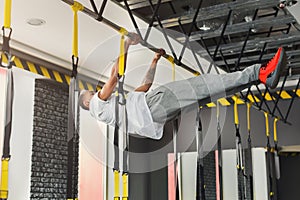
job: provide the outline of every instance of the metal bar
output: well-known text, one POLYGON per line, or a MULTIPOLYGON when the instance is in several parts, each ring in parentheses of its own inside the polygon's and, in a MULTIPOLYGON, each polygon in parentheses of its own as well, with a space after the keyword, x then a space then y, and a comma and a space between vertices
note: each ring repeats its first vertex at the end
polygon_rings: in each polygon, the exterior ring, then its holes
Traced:
POLYGON ((228 65, 227 61, 224 56, 222 51, 220 48, 220 51, 219 51, 222 59, 224 62, 226 66, 227 72, 231 72, 231 71, 228 65))
POLYGON ((170 2, 167 3, 170 5, 170 6, 173 13, 176 14, 177 13, 175 8, 171 0, 170 2))
POLYGON ((156 16, 157 20, 158 21, 162 32, 171 51, 175 61, 178 61, 177 57, 174 50, 168 37, 163 26, 160 21, 159 16, 156 16))
MULTIPOLYGON (((283 117, 283 116, 278 106, 278 105, 280 98, 277 98, 275 102, 275 105, 272 111, 272 115, 274 115, 276 109, 276 107, 278 111, 282 117, 283 117)), ((286 82, 288 74, 288 72, 285 76, 279 92, 279 96, 280 96, 284 88, 284 86, 286 82)))
MULTIPOLYGON (((241 51, 238 58, 235 68, 235 70, 240 70, 239 66, 241 58, 242 58, 244 50, 246 46, 248 40, 251 33, 252 28, 249 28, 248 31, 247 35, 245 40, 241 51)), ((255 20, 258 12, 258 9, 256 9, 253 17, 253 21, 255 20)))
POLYGON ((197 16, 201 7, 203 0, 200 0, 198 5, 197 10, 193 19, 192 23, 189 28, 189 30, 187 36, 186 38, 185 36, 185 41, 179 57, 179 61, 181 62, 183 54, 184 54, 186 47, 189 42, 189 38, 192 32, 194 24, 195 24, 197 16))
POLYGON ((199 67, 201 74, 204 74, 204 71, 202 67, 200 61, 199 63, 199 59, 198 59, 194 49, 191 45, 190 48, 190 49, 193 55, 198 67, 199 67))
MULTIPOLYGON (((226 29, 226 28, 231 16, 232 10, 230 10, 228 14, 227 18, 221 33, 219 40, 214 52, 213 56, 212 58, 214 62, 216 57, 216 56, 221 43, 222 38, 226 29)), ((212 67, 212 63, 211 63, 208 70, 208 73, 210 73, 212 67)))
POLYGON ((259 62, 263 61, 262 60, 262 58, 264 54, 265 50, 267 46, 267 42, 265 42, 260 54, 259 58, 259 62))
MULTIPOLYGON (((277 110, 279 113, 282 119, 283 117, 283 115, 280 109, 279 110, 279 106, 278 108, 274 99, 275 98, 270 92, 268 88, 266 90, 269 94, 271 96, 272 102, 275 104, 273 108, 274 111, 277 107, 277 110)), ((273 110, 270 114, 270 115, 275 116, 273 112, 273 110)), ((287 80, 284 80, 284 84, 285 82, 287 80)), ((282 86, 281 91, 283 88, 282 86)), ((278 97, 277 99, 279 99, 278 97)), ((266 102, 267 104, 267 101, 266 102)))
MULTIPOLYGON (((86 14, 91 17, 100 22, 102 22, 112 28, 117 31, 120 31, 121 29, 121 27, 114 23, 110 21, 103 17, 100 19, 98 19, 98 14, 97 14, 85 7, 84 8, 82 12, 86 14)), ((186 70, 194 74, 198 75, 201 74, 197 71, 193 69, 181 62, 176 62, 174 63, 186 70)), ((159 49, 154 47, 154 46, 148 43, 144 42, 141 43, 141 44, 146 47, 155 52, 158 52, 159 49)), ((72 0, 60 0, 70 5, 73 5, 74 3, 74 1, 72 0)), ((168 59, 169 57, 170 56, 166 54, 166 55, 162 56, 168 59)), ((128 36, 130 36, 129 34, 128 36)))
POLYGON ((107 0, 103 0, 101 7, 99 11, 98 16, 101 16, 102 17, 105 7, 107 3, 107 0))
MULTIPOLYGON (((110 21, 105 18, 98 19, 98 14, 85 7, 84 8, 82 11, 82 12, 95 19, 98 21, 100 21, 114 29, 118 31, 122 28, 121 27, 114 23, 110 21)), ((74 3, 74 1, 72 0, 60 0, 70 5, 73 5, 74 3)))
MULTIPOLYGON (((224 35, 228 35, 240 33, 245 32, 254 27, 257 29, 265 28, 271 25, 276 25, 277 27, 291 23, 293 23, 297 20, 291 15, 285 15, 283 16, 279 16, 272 19, 265 19, 261 18, 254 21, 248 22, 237 23, 237 24, 228 25, 224 34, 224 35)), ((221 34, 221 29, 220 31, 219 29, 212 32, 205 32, 201 31, 193 32, 193 36, 191 34, 190 41, 196 41, 198 40, 202 37, 206 39, 212 38, 216 37, 221 34)), ((185 39, 180 37, 176 39, 181 42, 185 39)))
POLYGON ((286 34, 289 34, 290 31, 292 26, 292 23, 296 23, 294 22, 290 22, 286 32, 286 34))
POLYGON ((126 7, 131 20, 137 32, 142 39, 142 35, 140 31, 136 21, 133 15, 133 13, 132 13, 127 1, 128 0, 124 0, 125 5, 126 7))
MULTIPOLYGON (((220 4, 213 6, 202 8, 199 13, 197 17, 197 21, 205 20, 210 19, 226 16, 230 10, 241 12, 254 10, 258 8, 262 9, 267 8, 273 7, 278 5, 278 0, 249 0, 247 1, 235 1, 227 3, 220 4)), ((192 14, 182 15, 182 13, 181 12, 178 16, 163 20, 162 23, 166 29, 171 27, 178 26, 178 19, 181 19, 182 24, 186 24, 191 23, 192 19, 194 15, 192 14)))
POLYGON ((91 5, 95 13, 98 13, 98 10, 96 5, 94 1, 95 0, 90 0, 91 5))
MULTIPOLYGON (((252 105, 253 108, 259 111, 263 112, 267 112, 267 110, 260 108, 258 104, 260 103, 258 101, 257 103, 255 96, 251 90, 249 92, 251 95, 254 101, 255 105, 252 105)), ((286 120, 285 120, 281 118, 277 117, 279 120, 287 124, 291 125, 291 123, 286 120)), ((246 98, 247 99, 243 98, 239 98, 241 99, 245 102, 246 102, 250 101, 246 98)))
MULTIPOLYGON (((201 74, 204 74, 204 71, 202 67, 201 68, 201 63, 199 61, 199 59, 198 59, 194 49, 192 45, 190 45, 190 49, 193 55, 198 67, 200 70, 201 74)), ((179 27, 181 31, 181 32, 185 34, 185 30, 184 30, 183 26, 179 25, 179 27)), ((180 22, 179 23, 180 25, 180 22)))
MULTIPOLYGON (((133 10, 146 7, 151 6, 151 4, 146 0, 142 1, 128 1, 130 2, 129 5, 130 9, 133 10)), ((172 2, 172 0, 161 0, 162 3, 167 3, 172 2)), ((158 0, 155 0, 152 2, 152 6, 153 5, 157 4, 158 0)))
MULTIPOLYGON (((149 36, 150 31, 153 25, 154 20, 157 15, 158 11, 160 6, 161 0, 158 0, 158 2, 156 6, 155 7, 155 11, 154 9, 153 14, 149 23, 147 31, 144 38, 144 41, 148 41, 147 40, 149 36)), ((149 0, 149 3, 152 4, 151 0, 149 0)))
POLYGON ((249 29, 245 40, 243 44, 242 49, 240 53, 237 61, 235 65, 235 69, 236 71, 241 69, 239 68, 241 67, 239 67, 241 59, 243 55, 244 50, 246 46, 248 40, 251 32, 251 29, 249 29))
MULTIPOLYGON (((246 55, 241 59, 240 64, 243 63, 244 65, 248 63, 254 63, 252 62, 258 63, 262 63, 267 60, 271 59, 274 55, 274 54, 275 53, 271 52, 268 54, 263 55, 263 54, 251 56, 246 56, 246 55), (263 56, 263 60, 262 58, 263 56)), ((293 63, 293 62, 298 60, 294 59, 289 59, 289 64, 286 65, 294 70, 298 68, 300 68, 296 66, 300 66, 299 63, 300 62, 293 63)), ((292 50, 293 51, 287 51, 286 53, 288 57, 292 57, 290 56, 293 55, 299 56, 300 54, 295 54, 300 51, 296 51, 292 50)), ((235 58, 230 58, 232 59, 227 59, 227 63, 229 65, 227 66, 232 65, 235 63, 235 58)), ((221 60, 215 61, 215 63, 220 66, 224 65, 223 61, 221 60)), ((222 51, 224 57, 226 57, 223 52, 222 51)), ((273 47, 276 48, 277 50, 277 47, 273 47)), ((271 48, 268 49, 271 50, 271 48)), ((265 52, 265 50, 262 51, 265 52)), ((221 58, 223 57, 221 56, 220 56, 221 58)), ((264 46, 263 48, 265 48, 264 46)))
POLYGON ((272 112, 271 111, 267 103, 265 103, 266 100, 258 86, 256 85, 257 90, 262 98, 261 101, 261 103, 259 105, 259 109, 262 110, 262 106, 264 102, 268 110, 268 113, 272 112))
POLYGON ((297 96, 296 93, 299 87, 300 81, 300 77, 299 79, 294 92, 293 95, 292 99, 291 100, 290 104, 288 108, 288 110, 284 119, 284 121, 287 121, 287 119, 289 115, 291 108, 293 104, 294 100, 296 97, 297 96))
MULTIPOLYGON (((281 45, 284 46, 287 44, 294 44, 295 46, 295 43, 300 41, 300 35, 298 34, 291 34, 287 35, 275 35, 271 37, 267 37, 257 38, 248 41, 247 46, 245 50, 249 51, 254 49, 258 49, 263 47, 264 43, 268 43, 268 47, 271 48, 276 48, 281 45)), ((228 52, 228 54, 232 54, 236 52, 240 52, 242 44, 242 42, 235 42, 237 43, 233 43, 220 46, 223 51, 223 53, 228 52)), ((209 51, 214 51, 215 47, 216 46, 208 47, 209 51)), ((204 52, 198 51, 199 55, 200 54, 204 52)))

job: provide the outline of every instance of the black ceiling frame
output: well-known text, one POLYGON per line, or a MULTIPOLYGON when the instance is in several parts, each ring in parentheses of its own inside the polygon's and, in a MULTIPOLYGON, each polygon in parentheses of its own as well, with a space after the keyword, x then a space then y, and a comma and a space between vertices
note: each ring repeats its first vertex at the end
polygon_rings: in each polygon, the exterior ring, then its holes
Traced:
MULTIPOLYGON (((151 18, 150 22, 148 26, 147 31, 145 35, 144 40, 145 41, 147 42, 147 40, 149 36, 152 26, 153 28, 153 23, 156 17, 156 15, 157 15, 161 4, 161 0, 158 0, 158 3, 156 5, 151 18)), ((152 1, 150 0, 149 1, 149 2, 153 8, 153 6, 152 1)))
POLYGON ((98 17, 97 19, 100 20, 102 19, 102 17, 105 7, 107 3, 107 0, 103 0, 103 1, 101 5, 99 12, 98 9, 96 5, 94 0, 90 0, 90 3, 95 13, 97 13, 98 17))
MULTIPOLYGON (((193 21, 190 25, 189 30, 187 33, 185 30, 179 19, 178 20, 179 27, 181 31, 184 35, 185 39, 185 41, 182 48, 179 58, 180 63, 181 61, 184 53, 187 46, 189 45, 189 47, 191 51, 199 69, 202 75, 203 74, 205 73, 200 62, 192 45, 190 45, 190 41, 189 39, 192 32, 193 27, 196 26, 196 18, 198 13, 197 11, 194 17, 193 21)), ((198 10, 199 10, 202 4, 203 0, 201 0, 198 5, 198 10)))
MULTIPOLYGON (((238 59, 236 63, 235 68, 236 72, 238 70, 240 70, 240 66, 239 68, 240 62, 242 57, 247 43, 249 39, 249 37, 252 31, 252 30, 251 26, 248 30, 248 32, 245 40, 244 41, 242 49, 239 55, 238 59)), ((259 9, 256 9, 253 17, 253 21, 256 20, 256 19, 258 12, 259 9)))
MULTIPOLYGON (((165 30, 165 29, 162 24, 160 19, 159 15, 155 15, 155 17, 157 21, 158 22, 164 37, 168 45, 169 49, 170 49, 172 54, 174 58, 174 62, 179 65, 180 65, 181 62, 179 61, 172 45, 168 37, 168 35, 165 30)), ((152 10, 153 13, 154 11, 154 7, 151 1, 153 0, 148 0, 150 3, 150 7, 152 10)), ((125 1, 127 0, 123 0, 125 1)))
MULTIPOLYGON (((178 60, 176 54, 172 45, 164 28, 162 24, 160 23, 161 30, 167 43, 170 50, 173 56, 173 60, 175 64, 192 73, 195 75, 199 75, 199 72, 191 68, 178 60)), ((149 44, 145 41, 144 40, 142 35, 140 31, 134 16, 132 10, 131 10, 127 0, 123 0, 125 7, 136 30, 136 31, 140 36, 143 40, 141 43, 144 46, 156 52, 156 50, 153 46, 149 44)), ((152 0, 148 0, 151 8, 154 14, 155 10, 158 10, 160 5, 157 6, 157 8, 154 8, 154 6, 151 1, 152 0)), ((155 16, 156 20, 160 22, 160 19, 158 15, 157 14, 152 16, 155 16)), ((153 27, 151 26, 147 26, 151 29, 153 27)))
POLYGON ((185 41, 182 48, 179 58, 180 63, 181 62, 183 55, 189 42, 189 38, 192 32, 194 26, 196 26, 196 22, 197 22, 196 20, 200 9, 202 4, 203 0, 200 0, 198 4, 198 6, 194 16, 191 24, 190 25, 188 32, 185 31, 180 21, 180 18, 178 22, 180 26, 180 27, 183 32, 185 36, 185 41))
MULTIPOLYGON (((216 47, 212 58, 212 62, 210 64, 209 68, 207 72, 208 73, 210 73, 212 68, 212 63, 214 63, 214 62, 216 58, 216 56, 218 52, 219 48, 221 44, 221 42, 223 39, 224 34, 227 27, 229 21, 231 17, 233 11, 231 9, 228 14, 224 25, 219 39, 216 47)), ((217 67, 216 69, 215 63, 214 65, 217 72, 218 72, 217 67)))
MULTIPOLYGON (((231 72, 243 69, 249 65, 248 63, 260 63, 264 62, 272 57, 275 50, 280 46, 284 46, 290 50, 290 45, 300 45, 300 37, 295 34, 291 33, 292 23, 296 23, 290 14, 283 15, 280 8, 275 5, 275 1, 270 0, 264 1, 257 0, 251 4, 250 1, 245 2, 245 5, 255 8, 255 12, 252 21, 250 26, 245 30, 246 25, 240 22, 233 28, 243 27, 242 42, 238 42, 232 38, 225 38, 226 35, 231 36, 232 34, 227 32, 227 26, 233 11, 246 10, 249 8, 243 7, 244 3, 238 2, 232 2, 228 4, 217 5, 203 9, 199 7, 193 11, 196 13, 187 15, 182 18, 178 16, 175 21, 161 20, 158 11, 158 6, 154 4, 152 0, 148 0, 148 6, 143 0, 143 9, 151 8, 152 14, 150 19, 149 32, 151 28, 158 25, 167 40, 169 47, 168 37, 165 29, 169 27, 176 26, 184 35, 181 42, 183 47, 177 60, 174 50, 171 50, 178 64, 182 60, 185 50, 189 47, 199 67, 200 63, 197 57, 200 52, 191 45, 191 37, 193 37, 193 27, 197 27, 197 22, 202 20, 199 16, 205 15, 199 12, 206 9, 211 10, 224 8, 228 9, 227 18, 220 30, 221 34, 213 38, 214 42, 209 41, 202 37, 197 40, 204 48, 212 61, 207 73, 211 72, 212 68, 212 62, 216 61, 220 64, 220 59, 224 64, 219 66, 226 71, 231 72), (269 23, 270 28, 266 30, 262 29, 257 32, 252 31, 256 24, 264 28, 269 18, 274 21, 269 23), (264 12, 257 14, 262 9, 266 9, 268 13, 264 12), (256 20, 258 14, 261 21, 256 20), (276 24, 276 20, 280 20, 280 24, 276 24), (260 6, 253 5, 256 1, 260 6), (188 24, 186 31, 183 27, 188 24), (226 5, 232 5, 232 7, 226 7, 226 5), (255 56, 258 51, 259 55, 255 56), (274 19, 270 18, 274 15, 274 19), (207 46, 212 44, 215 46, 207 46)), ((283 112, 279 101, 288 101, 281 97, 286 82, 289 75, 285 70, 285 75, 283 79, 281 87, 279 91, 271 90, 267 87, 263 90, 257 86, 253 91, 250 86, 247 92, 241 92, 240 95, 244 101, 251 101, 256 109, 269 113, 270 116, 277 118, 285 123, 290 124, 288 121, 288 116, 294 100, 297 96, 296 92, 299 87, 299 80, 295 90, 292 94, 291 101, 287 113, 283 112), (267 95, 270 95, 271 99, 266 99, 267 95)), ((300 55, 297 51, 298 47, 296 46, 294 50, 287 51, 287 53, 296 56, 300 55)), ((172 12, 176 14, 176 10, 172 3, 177 2, 168 1, 167 3, 171 6, 172 12)), ((126 9, 134 16, 128 4, 126 9)), ((289 62, 287 71, 292 70, 291 64, 289 62)), ((160 4, 164 1, 157 0, 154 2, 160 4)), ((225 10, 222 10, 222 15, 225 15, 225 10)), ((133 12, 138 12, 138 8, 133 12)), ((233 38, 238 36, 233 34, 233 38)), ((204 70, 200 68, 202 74, 204 70)), ((295 60, 296 63, 298 57, 295 60)))

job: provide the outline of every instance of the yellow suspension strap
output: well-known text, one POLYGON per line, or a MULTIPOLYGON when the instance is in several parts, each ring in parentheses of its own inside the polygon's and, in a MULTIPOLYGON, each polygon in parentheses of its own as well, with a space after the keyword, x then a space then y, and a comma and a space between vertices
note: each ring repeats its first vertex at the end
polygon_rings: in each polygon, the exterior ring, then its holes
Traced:
POLYGON ((9 161, 11 157, 10 152, 10 143, 12 124, 12 118, 13 96, 14 92, 13 79, 12 64, 13 58, 10 52, 10 46, 9 44, 12 32, 11 23, 11 10, 12 0, 5 0, 4 13, 4 26, 2 27, 3 35, 3 43, 0 58, 0 67, 6 68, 6 107, 5 122, 4 135, 3 150, 2 161, 0 191, 0 200, 4 200, 8 199, 8 190, 9 168, 9 161))
POLYGON ((79 108, 77 103, 76 105, 76 95, 78 98, 79 92, 77 77, 77 71, 79 59, 78 54, 78 11, 83 10, 84 6, 74 0, 74 4, 70 6, 73 12, 73 29, 72 52, 72 71, 69 88, 68 111, 68 133, 67 137, 68 145, 68 160, 67 183, 67 200, 77 200, 77 190, 78 184, 76 168, 74 165, 75 157, 78 157, 78 154, 76 150, 78 134, 79 129, 78 124, 79 126, 78 119, 78 112, 79 108), (77 104, 77 109, 76 107, 77 104))
POLYGON ((278 143, 277 130, 277 126, 278 118, 275 118, 274 121, 273 126, 274 138, 274 142, 275 148, 274 146, 275 159, 276 179, 279 180, 280 178, 280 165, 278 151, 278 143))
MULTIPOLYGON (((237 165, 238 177, 241 176, 243 176, 243 185, 242 187, 238 180, 238 185, 239 195, 241 198, 242 199, 247 199, 246 193, 247 195, 246 188, 247 188, 246 183, 245 175, 244 158, 242 146, 240 133, 239 130, 239 123, 238 108, 237 101, 238 103, 238 98, 237 96, 233 96, 234 102, 234 120, 236 132, 236 142, 235 140, 236 146, 236 157, 237 165)), ((239 181, 239 178, 238 179, 239 181)))
POLYGON ((254 199, 254 191, 253 186, 254 188, 253 181, 253 176, 252 159, 252 149, 251 132, 251 127, 250 122, 251 124, 250 117, 250 110, 253 103, 249 103, 248 101, 247 106, 247 121, 248 139, 248 176, 250 183, 250 199, 254 199))
POLYGON ((266 112, 264 112, 265 119, 266 131, 267 143, 266 147, 267 151, 267 156, 266 160, 267 164, 269 180, 269 194, 270 200, 272 200, 274 199, 273 182, 272 174, 273 174, 272 170, 271 161, 271 152, 270 139, 269 122, 268 113, 266 112))
POLYGON ((277 130, 277 126, 278 118, 275 118, 273 123, 274 143, 275 147, 274 148, 274 162, 276 182, 276 194, 278 198, 278 182, 280 178, 280 162, 278 152, 278 145, 277 130))
POLYGON ((176 77, 175 78, 176 74, 175 65, 175 61, 173 57, 169 55, 167 55, 166 58, 171 64, 172 66, 172 81, 175 81, 176 77))
POLYGON ((113 170, 114 176, 114 200, 121 200, 120 189, 120 159, 119 150, 121 149, 119 146, 119 136, 120 132, 119 121, 119 106, 122 106, 122 109, 124 109, 123 124, 124 124, 123 133, 125 149, 123 151, 123 161, 122 184, 123 192, 122 196, 122 200, 129 200, 128 187, 129 173, 128 164, 128 160, 129 142, 127 130, 128 126, 126 107, 126 99, 124 89, 124 85, 126 65, 126 55, 127 53, 125 47, 125 36, 129 34, 127 30, 121 27, 118 32, 121 34, 120 47, 120 53, 118 61, 118 90, 115 95, 116 96, 115 109, 115 115, 116 119, 114 133, 114 166, 113 170))

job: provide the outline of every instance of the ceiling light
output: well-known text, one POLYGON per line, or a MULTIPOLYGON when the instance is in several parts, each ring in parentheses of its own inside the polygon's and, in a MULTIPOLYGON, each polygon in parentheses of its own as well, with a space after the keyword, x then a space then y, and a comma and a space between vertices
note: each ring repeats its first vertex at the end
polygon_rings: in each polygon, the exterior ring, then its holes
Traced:
POLYGON ((203 31, 207 31, 211 29, 210 27, 205 25, 206 24, 202 24, 204 25, 198 28, 203 31))
POLYGON ((36 26, 40 26, 46 23, 46 21, 42 19, 38 18, 30 18, 32 19, 28 19, 27 22, 29 25, 36 26))

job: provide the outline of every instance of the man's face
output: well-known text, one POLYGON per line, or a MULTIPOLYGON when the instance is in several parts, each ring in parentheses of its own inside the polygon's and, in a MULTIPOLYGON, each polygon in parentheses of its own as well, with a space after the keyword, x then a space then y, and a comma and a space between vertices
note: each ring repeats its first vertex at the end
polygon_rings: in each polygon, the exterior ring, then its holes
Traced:
POLYGON ((85 95, 85 104, 88 108, 90 104, 90 100, 91 100, 95 93, 94 91, 88 91, 85 95))

